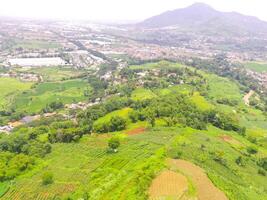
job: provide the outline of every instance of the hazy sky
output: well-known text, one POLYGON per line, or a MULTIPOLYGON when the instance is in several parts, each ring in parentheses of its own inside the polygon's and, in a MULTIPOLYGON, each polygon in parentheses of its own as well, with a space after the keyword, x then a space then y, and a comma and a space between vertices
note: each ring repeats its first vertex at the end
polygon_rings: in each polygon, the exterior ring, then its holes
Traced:
POLYGON ((73 19, 103 20, 107 21, 120 20, 141 20, 154 15, 159 14, 167 10, 171 10, 187 6, 195 2, 204 2, 221 11, 237 11, 241 13, 256 16, 267 21, 267 0, 202 0, 198 1, 194 0, 0 0, 0 15, 3 16, 29 17, 40 18, 50 18, 73 19))

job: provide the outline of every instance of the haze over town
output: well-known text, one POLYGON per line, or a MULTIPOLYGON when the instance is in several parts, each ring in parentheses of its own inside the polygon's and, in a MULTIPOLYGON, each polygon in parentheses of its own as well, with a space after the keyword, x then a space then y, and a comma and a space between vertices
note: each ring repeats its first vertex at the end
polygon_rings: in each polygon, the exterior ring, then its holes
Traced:
MULTIPOLYGON (((171 10, 188 6, 199 1, 195 0, 156 0, 152 1, 136 0, 135 1, 129 0, 96 0, 98 1, 90 0, 55 0, 1 0, 0 16, 26 17, 35 18, 41 18, 74 19, 79 19, 103 21, 107 22, 124 21, 139 21, 167 10, 171 10)), ((243 14, 255 16, 267 21, 267 11, 266 13, 267 2, 260 0, 203 0, 200 2, 206 3, 219 10, 228 12, 235 11, 243 14)))

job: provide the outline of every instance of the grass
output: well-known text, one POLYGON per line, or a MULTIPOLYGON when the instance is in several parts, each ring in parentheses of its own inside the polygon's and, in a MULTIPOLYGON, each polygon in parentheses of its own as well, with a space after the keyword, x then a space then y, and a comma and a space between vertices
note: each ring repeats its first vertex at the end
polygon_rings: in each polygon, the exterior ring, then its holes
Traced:
POLYGON ((226 193, 229 199, 236 199, 240 200, 245 199, 266 199, 267 195, 265 191, 267 184, 264 176, 262 176, 257 173, 258 167, 255 162, 254 159, 244 155, 245 147, 252 145, 245 139, 232 132, 226 132, 216 128, 210 127, 208 131, 198 131, 187 128, 179 131, 180 133, 173 142, 172 147, 169 151, 170 155, 176 152, 182 152, 181 158, 191 161, 196 164, 205 169, 209 177, 216 186, 226 193), (243 145, 236 146, 233 142, 233 144, 223 141, 219 136, 224 134, 233 137, 243 145), (238 156, 242 156, 246 163, 244 167, 239 166, 234 162, 238 156), (216 162, 213 158, 216 153, 219 153, 226 164, 221 164, 220 162, 216 162), (259 187, 253 187, 257 185, 259 187))
POLYGON ((208 102, 207 103, 206 99, 197 92, 195 92, 191 98, 191 99, 196 105, 200 110, 204 111, 212 109, 214 106, 208 102))
POLYGON ((40 83, 34 88, 16 97, 13 105, 17 111, 24 111, 30 113, 38 112, 48 104, 55 101, 60 101, 65 104, 74 102, 85 101, 88 97, 84 96, 84 91, 87 90, 91 91, 92 89, 89 84, 85 81, 78 79, 74 80, 71 80, 59 82, 54 82, 40 83))
POLYGON ((209 88, 208 92, 208 96, 212 99, 216 99, 214 100, 225 98, 236 100, 240 102, 242 102, 242 95, 238 85, 234 82, 229 80, 229 79, 210 74, 206 74, 205 76, 208 82, 209 88))
POLYGON ((139 89, 134 90, 131 95, 131 98, 136 101, 140 100, 151 99, 156 97, 158 96, 154 94, 151 90, 142 88, 137 88, 139 89))
POLYGON ((7 182, 0 182, 0 198, 8 191, 9 187, 9 183, 7 182))
POLYGON ((5 109, 7 105, 10 105, 14 97, 19 94, 23 91, 30 89, 30 88, 32 85, 32 83, 25 83, 18 80, 14 78, 0 78, 0 107, 1 109, 5 109))
POLYGON ((169 68, 167 69, 174 68, 180 68, 185 66, 179 63, 174 63, 166 61, 159 61, 161 62, 152 63, 148 63, 141 65, 134 65, 130 66, 130 69, 136 70, 139 69, 144 69, 142 70, 149 69, 164 69, 169 68))
POLYGON ((13 45, 13 49, 17 48, 30 49, 51 49, 60 48, 61 46, 60 44, 53 42, 42 40, 15 40, 15 44, 13 45))
MULTIPOLYGON (((35 73, 41 75, 45 81, 59 81, 65 78, 68 78, 80 75, 81 74, 81 70, 75 70, 70 68, 60 67, 55 66, 53 67, 41 67, 32 69, 27 69, 26 72, 33 73, 35 73)), ((25 71, 21 68, 17 70, 23 70, 24 73, 25 71)))
POLYGON ((130 108, 125 108, 123 109, 114 111, 110 113, 109 113, 103 117, 102 117, 95 121, 96 125, 97 124, 101 123, 100 124, 104 123, 109 122, 112 117, 116 117, 118 116, 124 118, 126 120, 128 120, 128 115, 131 110, 132 112, 132 109, 130 108))
POLYGON ((245 63, 244 66, 249 69, 253 71, 261 73, 263 72, 267 72, 267 63, 253 62, 247 62, 249 63, 245 63))

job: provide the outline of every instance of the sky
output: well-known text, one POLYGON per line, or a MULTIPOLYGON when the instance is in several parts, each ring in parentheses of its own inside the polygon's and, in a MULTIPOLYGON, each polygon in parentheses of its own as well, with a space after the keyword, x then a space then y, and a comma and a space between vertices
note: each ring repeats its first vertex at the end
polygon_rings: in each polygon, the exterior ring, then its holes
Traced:
POLYGON ((254 16, 267 21, 267 0, 198 0, 200 1, 192 0, 0 0, 0 16, 6 16, 42 19, 44 18, 53 19, 65 19, 69 20, 73 19, 77 20, 82 19, 96 21, 107 21, 111 22, 120 21, 140 21, 147 18, 161 13, 168 10, 172 10, 188 6, 196 2, 202 2, 210 5, 216 9, 222 11, 236 11, 245 14, 254 16))

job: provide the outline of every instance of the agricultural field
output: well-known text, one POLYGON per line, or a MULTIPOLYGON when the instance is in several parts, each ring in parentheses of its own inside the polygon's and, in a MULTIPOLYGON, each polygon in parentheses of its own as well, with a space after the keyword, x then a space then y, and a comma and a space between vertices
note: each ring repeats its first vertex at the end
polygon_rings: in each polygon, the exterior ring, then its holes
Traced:
POLYGON ((27 113, 32 113, 39 112, 49 104, 56 101, 64 103, 64 104, 78 102, 82 101, 86 101, 89 97, 84 95, 87 90, 89 94, 92 89, 88 83, 83 80, 77 79, 75 80, 70 80, 59 82, 52 82, 42 83, 35 85, 35 87, 30 90, 25 91, 24 93, 19 95, 14 98, 14 103, 11 105, 18 111, 23 111, 27 113))
MULTIPOLYGON (((33 122, 24 127, 19 127, 12 132, 11 136, 0 137, 0 148, 15 153, 5 156, 13 161, 0 162, 4 166, 0 171, 0 179, 5 180, 0 183, 0 199, 6 200, 13 199, 29 200, 33 199, 48 200, 53 199, 134 200, 176 200, 180 199, 189 200, 195 199, 204 200, 213 200, 215 195, 217 200, 265 200, 267 196, 266 169, 267 145, 266 141, 267 133, 267 120, 265 111, 245 104, 242 99, 244 95, 238 83, 232 80, 179 64, 164 61, 157 63, 150 63, 138 66, 130 66, 129 69, 136 68, 130 73, 135 73, 150 68, 151 78, 143 79, 145 85, 133 84, 124 90, 119 86, 106 84, 95 78, 62 80, 59 74, 64 73, 64 69, 56 68, 38 69, 40 73, 50 75, 50 81, 33 85, 14 97, 13 106, 16 111, 27 113, 38 113, 50 103, 60 100, 63 104, 90 100, 96 94, 103 98, 85 110, 72 110, 72 119, 63 119, 57 116, 33 122), (13 159, 18 155, 25 155, 30 164, 23 168, 13 177, 9 178, 9 165, 16 169, 18 165, 13 159), (163 69, 164 65, 172 71, 162 70, 157 76, 152 69, 163 69), (180 76, 171 76, 175 71, 180 76), (16 146, 17 142, 18 137, 20 142, 16 146), (58 77, 53 77, 54 72, 58 77)), ((137 76, 131 76, 130 83, 137 83, 137 76)), ((69 114, 63 107, 60 112, 69 114)))
POLYGON ((161 61, 159 62, 153 63, 149 63, 141 65, 134 65, 130 66, 130 69, 136 70, 139 69, 161 69, 172 68, 170 69, 175 68, 180 68, 185 67, 185 66, 179 63, 173 63, 166 61, 161 61))
POLYGON ((156 97, 156 95, 150 90, 142 88, 140 88, 136 89, 136 90, 132 92, 131 97, 133 100, 138 101, 136 100, 141 100, 150 99, 156 97))
POLYGON ((22 92, 27 90, 31 88, 32 84, 33 83, 25 83, 18 80, 14 78, 0 78, 0 105, 1 109, 5 108, 10 105, 16 95, 18 95, 22 92))
POLYGON ((242 95, 238 85, 234 82, 229 80, 230 79, 220 77, 212 74, 206 74, 206 76, 205 76, 207 80, 209 88, 208 91, 208 97, 215 100, 226 97, 229 99, 235 100, 239 102, 243 101, 242 100, 243 95, 242 95))
POLYGON ((14 49, 18 48, 29 49, 51 49, 60 48, 61 46, 61 45, 55 42, 53 42, 42 40, 15 40, 13 45, 12 48, 14 49))
POLYGON ((37 67, 28 69, 18 68, 14 70, 17 71, 22 72, 33 73, 38 74, 42 76, 44 81, 49 81, 47 82, 56 81, 60 81, 64 79, 68 79, 74 77, 76 77, 82 74, 83 72, 82 70, 78 70, 80 71, 71 68, 54 66, 55 67, 37 67))
POLYGON ((256 72, 262 73, 263 72, 267 72, 267 63, 255 62, 248 62, 250 63, 245 63, 244 65, 246 68, 256 72))
POLYGON ((163 132, 154 131, 126 137, 123 141, 118 154, 106 154, 106 150, 107 142, 110 137, 109 135, 91 136, 84 137, 79 143, 63 144, 55 144, 53 147, 53 153, 46 157, 43 164, 44 168, 36 170, 34 174, 20 178, 9 189, 1 199, 12 199, 16 198, 21 199, 52 199, 58 197, 62 198, 70 196, 74 199, 80 198, 84 195, 88 195, 93 199, 103 199, 107 198, 112 199, 124 198, 126 196, 130 199, 138 199, 136 191, 140 187, 134 184, 135 181, 148 178, 146 174, 140 175, 141 172, 145 173, 143 167, 147 167, 154 163, 153 170, 158 170, 163 167, 163 163, 162 148, 164 145, 169 143, 170 139, 174 136, 174 133, 169 134, 163 132), (41 183, 41 175, 46 171, 52 172, 55 175, 53 184, 49 186, 43 186, 41 183), (112 190, 112 196, 108 191, 112 190))

